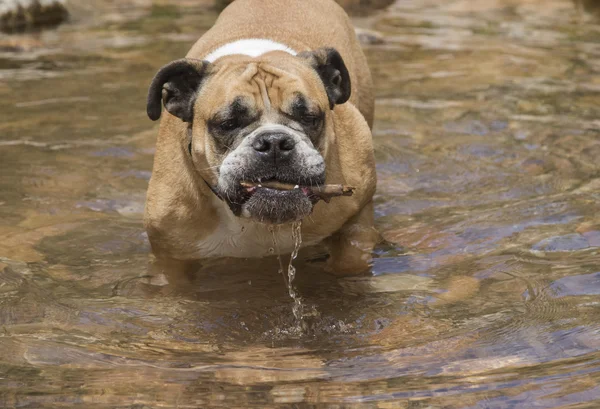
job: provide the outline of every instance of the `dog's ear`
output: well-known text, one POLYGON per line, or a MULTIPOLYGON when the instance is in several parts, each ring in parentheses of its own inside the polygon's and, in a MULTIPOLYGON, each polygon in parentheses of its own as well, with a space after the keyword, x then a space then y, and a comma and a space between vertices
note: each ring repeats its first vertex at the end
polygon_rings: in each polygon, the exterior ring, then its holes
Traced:
POLYGON ((210 62, 193 59, 184 58, 170 63, 161 68, 153 79, 149 89, 147 103, 147 113, 150 119, 155 121, 160 118, 162 110, 161 101, 169 113, 181 119, 182 121, 190 123, 193 121, 193 110, 199 88, 202 81, 205 77, 210 66, 210 62))
POLYGON ((298 57, 305 59, 317 72, 324 84, 328 96, 331 110, 337 104, 343 104, 350 98, 351 92, 351 83, 348 70, 339 52, 335 49, 326 47, 311 51, 299 52, 298 57))

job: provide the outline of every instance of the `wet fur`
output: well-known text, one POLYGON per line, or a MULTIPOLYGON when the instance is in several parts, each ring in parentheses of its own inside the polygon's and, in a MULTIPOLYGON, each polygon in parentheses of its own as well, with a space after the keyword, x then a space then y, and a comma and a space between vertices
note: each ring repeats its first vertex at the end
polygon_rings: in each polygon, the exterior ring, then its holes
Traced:
MULTIPOLYGON (((171 114, 163 112, 157 142, 154 168, 148 192, 145 222, 154 253, 160 258, 190 260, 213 256, 260 257, 269 254, 270 231, 264 224, 235 216, 227 206, 216 197, 207 185, 218 186, 220 167, 239 142, 221 148, 205 125, 230 103, 232 95, 254 95, 252 102, 256 108, 263 111, 260 121, 288 126, 276 112, 289 107, 298 93, 308 97, 324 114, 320 138, 311 142, 322 158, 326 168, 325 183, 347 184, 357 187, 354 196, 333 199, 330 204, 316 203, 310 217, 304 219, 302 229, 304 242, 310 245, 326 239, 332 253, 331 268, 341 270, 346 266, 363 269, 368 256, 363 250, 373 246, 374 240, 372 198, 375 190, 376 178, 370 127, 373 116, 373 102, 370 76, 365 59, 354 35, 354 31, 344 11, 331 0, 237 0, 223 12, 214 26, 192 48, 186 57, 201 62, 204 57, 225 44, 246 38, 268 38, 298 51, 298 57, 282 51, 270 52, 255 58, 244 56, 227 56, 219 59, 209 71, 210 78, 199 89, 191 113, 192 126, 171 114), (348 101, 331 109, 331 96, 319 74, 301 54, 326 47, 334 47, 343 59, 352 87, 348 101), (265 109, 264 100, 254 82, 240 79, 253 63, 263 75, 273 110, 265 109), (278 82, 269 77, 269 72, 277 72, 278 82), (355 244, 359 241, 366 243, 360 252, 355 244)), ((278 231, 282 252, 289 252, 286 237, 291 236, 291 227, 283 224, 278 231)), ((306 204, 299 200, 300 210, 291 206, 283 212, 304 213, 306 204)), ((260 215, 270 203, 256 202, 255 212, 260 215)), ((231 188, 225 188, 224 195, 233 195, 231 188)), ((238 171, 244 173, 244 166, 238 163, 238 171)))

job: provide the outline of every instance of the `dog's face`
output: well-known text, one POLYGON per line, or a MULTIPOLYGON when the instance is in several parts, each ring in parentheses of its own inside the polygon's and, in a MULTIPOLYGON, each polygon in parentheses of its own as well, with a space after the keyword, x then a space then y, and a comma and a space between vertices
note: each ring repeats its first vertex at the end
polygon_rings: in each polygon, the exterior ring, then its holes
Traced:
POLYGON ((273 224, 287 223, 300 220, 309 215, 318 199, 310 195, 310 187, 325 184, 327 150, 333 134, 330 111, 336 103, 345 103, 350 95, 350 82, 347 70, 339 54, 334 49, 322 49, 294 56, 283 52, 272 52, 257 59, 241 56, 222 57, 213 64, 203 61, 186 59, 173 62, 159 71, 150 89, 147 112, 152 119, 160 118, 161 96, 167 111, 188 123, 188 139, 183 146, 198 175, 208 183, 229 206, 235 215, 273 224))

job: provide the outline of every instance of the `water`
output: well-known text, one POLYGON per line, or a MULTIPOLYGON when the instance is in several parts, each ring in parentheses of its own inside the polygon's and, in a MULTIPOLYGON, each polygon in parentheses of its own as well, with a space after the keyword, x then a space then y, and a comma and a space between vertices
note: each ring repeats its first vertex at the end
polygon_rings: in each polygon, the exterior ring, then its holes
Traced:
POLYGON ((0 407, 173 408, 391 408, 413 409, 596 408, 600 406, 600 224, 599 213, 600 101, 600 25, 591 14, 582 14, 571 2, 554 0, 434 1, 401 0, 382 14, 357 18, 357 25, 382 32, 387 43, 365 48, 374 74, 377 102, 374 134, 379 181, 376 203, 376 224, 385 241, 377 248, 371 276, 341 279, 325 274, 323 248, 303 249, 293 263, 297 273, 292 284, 303 305, 301 333, 276 256, 263 261, 213 260, 203 262, 196 271, 178 276, 169 271, 155 272, 141 220, 157 129, 145 116, 145 90, 158 67, 185 54, 193 41, 216 17, 195 0, 150 7, 145 0, 138 0, 118 9, 118 1, 97 9, 97 2, 79 2, 71 24, 54 31, 19 38, 24 52, 3 51, 0 55, 0 94, 4 99, 0 120, 0 407))
POLYGON ((297 257, 301 248, 302 242, 301 230, 302 222, 300 221, 292 224, 292 239, 294 243, 294 249, 290 257, 290 258, 287 270, 287 277, 288 291, 290 296, 294 301, 293 313, 297 320, 301 320, 303 312, 302 313, 303 306, 300 298, 295 291, 293 283, 296 275, 296 269, 293 265, 293 262, 297 257))
MULTIPOLYGON (((301 231, 302 221, 291 223, 291 235, 294 247, 290 257, 286 273, 287 275, 287 279, 284 278, 288 291, 289 295, 293 302, 292 312, 298 323, 298 331, 302 331, 302 327, 301 323, 303 316, 303 307, 301 299, 297 293, 293 283, 296 275, 296 269, 293 265, 293 262, 297 257, 301 249, 302 241, 301 231)), ((277 240, 276 231, 277 230, 281 229, 281 226, 271 226, 269 229, 272 235, 273 247, 276 251, 279 264, 279 268, 278 272, 283 275, 284 269, 280 247, 277 240)))

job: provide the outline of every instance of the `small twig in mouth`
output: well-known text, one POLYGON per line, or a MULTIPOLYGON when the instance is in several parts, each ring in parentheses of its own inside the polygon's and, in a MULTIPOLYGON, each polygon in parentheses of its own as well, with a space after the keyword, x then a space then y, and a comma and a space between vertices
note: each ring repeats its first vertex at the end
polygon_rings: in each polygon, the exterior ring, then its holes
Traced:
POLYGON ((278 190, 291 190, 301 188, 309 193, 308 194, 316 197, 328 203, 332 197, 343 196, 352 196, 356 188, 350 186, 338 184, 333 184, 318 186, 302 186, 273 181, 269 181, 267 182, 258 183, 246 182, 241 182, 241 186, 245 188, 252 188, 261 187, 278 190))

